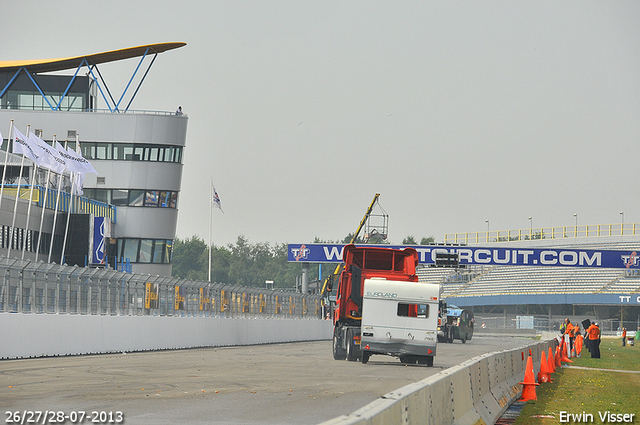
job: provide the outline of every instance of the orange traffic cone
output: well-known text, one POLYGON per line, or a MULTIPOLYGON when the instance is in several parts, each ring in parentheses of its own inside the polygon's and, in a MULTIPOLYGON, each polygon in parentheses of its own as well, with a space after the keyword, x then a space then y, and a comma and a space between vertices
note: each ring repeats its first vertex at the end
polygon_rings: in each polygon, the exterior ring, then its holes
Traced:
POLYGON ((522 397, 518 401, 524 401, 537 400, 536 391, 534 387, 540 385, 535 382, 533 364, 532 358, 530 355, 527 360, 523 382, 519 383, 523 385, 522 397))
POLYGON ((562 366, 561 363, 561 351, 560 347, 556 347, 555 358, 555 364, 556 368, 560 368, 562 366))
POLYGON ((561 355, 561 362, 565 362, 572 363, 574 362, 567 357, 568 349, 568 342, 565 342, 563 345, 564 350, 563 348, 561 355))
POLYGON ((549 347, 548 354, 548 367, 549 373, 556 373, 555 363, 553 359, 552 353, 552 349, 553 348, 549 347))
POLYGON ((551 379, 548 368, 548 364, 544 350, 543 350, 541 354, 541 359, 540 370, 538 374, 538 382, 540 383, 545 382, 551 382, 551 379))

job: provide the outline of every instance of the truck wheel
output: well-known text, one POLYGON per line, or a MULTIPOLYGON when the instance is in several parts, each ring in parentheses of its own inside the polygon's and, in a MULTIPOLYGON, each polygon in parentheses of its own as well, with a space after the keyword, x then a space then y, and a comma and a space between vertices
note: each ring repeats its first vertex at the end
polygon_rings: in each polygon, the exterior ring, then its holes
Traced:
POLYGON ((419 363, 420 359, 419 357, 411 355, 405 355, 399 357, 400 361, 405 364, 414 364, 419 363))
POLYGON ((333 356, 335 360, 344 360, 346 357, 346 353, 344 349, 342 347, 342 342, 339 336, 340 331, 338 328, 334 328, 333 343, 333 356))
POLYGON ((346 353, 346 357, 348 361, 357 361, 358 359, 358 353, 353 340, 353 329, 349 328, 346 333, 346 340, 347 346, 346 353))
POLYGON ((434 360, 434 356, 427 356, 426 359, 427 360, 426 363, 427 367, 433 367, 434 360))
POLYGON ((364 365, 365 364, 368 362, 371 355, 370 353, 363 351, 361 357, 361 361, 364 365))

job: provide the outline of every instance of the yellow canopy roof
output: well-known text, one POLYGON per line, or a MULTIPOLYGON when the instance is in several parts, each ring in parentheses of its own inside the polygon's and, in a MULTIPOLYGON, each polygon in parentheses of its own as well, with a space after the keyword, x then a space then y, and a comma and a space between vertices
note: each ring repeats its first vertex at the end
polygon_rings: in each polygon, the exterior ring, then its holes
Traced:
POLYGON ((170 43, 160 43, 122 49, 81 56, 55 59, 11 61, 0 61, 0 72, 7 71, 16 71, 23 66, 31 73, 36 73, 51 72, 77 68, 85 58, 90 65, 99 64, 143 56, 148 49, 150 53, 160 53, 185 46, 185 42, 174 42, 170 43))

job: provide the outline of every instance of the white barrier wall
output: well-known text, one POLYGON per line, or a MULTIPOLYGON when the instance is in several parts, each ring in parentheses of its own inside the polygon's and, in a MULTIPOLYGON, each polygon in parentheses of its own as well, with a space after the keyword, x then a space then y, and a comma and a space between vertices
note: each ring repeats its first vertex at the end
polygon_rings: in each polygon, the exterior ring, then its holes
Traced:
POLYGON ((464 425, 493 424, 522 391, 521 384, 530 350, 533 358, 534 376, 538 374, 542 350, 548 352, 549 345, 555 348, 554 341, 545 341, 510 350, 478 356, 459 365, 445 370, 420 382, 414 383, 387 394, 349 415, 338 417, 321 425, 416 425, 420 424, 439 425, 464 425))
POLYGON ((102 353, 217 346, 245 345, 331 339, 333 327, 331 320, 190 317, 142 316, 111 316, 89 315, 0 313, 0 359, 102 353))

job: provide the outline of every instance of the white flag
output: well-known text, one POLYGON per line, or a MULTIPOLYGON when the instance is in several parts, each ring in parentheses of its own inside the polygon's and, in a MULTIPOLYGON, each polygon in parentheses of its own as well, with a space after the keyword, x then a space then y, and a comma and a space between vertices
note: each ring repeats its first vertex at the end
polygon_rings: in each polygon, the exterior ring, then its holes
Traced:
POLYGON ((220 197, 219 196, 212 182, 211 187, 211 206, 214 207, 218 208, 223 212, 221 205, 220 197))
MULTIPOLYGON (((78 196, 82 196, 84 194, 83 189, 83 184, 85 176, 85 173, 78 173, 77 172, 75 181, 73 187, 73 193, 78 196)), ((80 143, 78 142, 76 146, 76 151, 75 151, 78 156, 82 157, 81 149, 80 147, 80 143)), ((68 151, 72 152, 72 150, 68 147, 68 151)))
POLYGON ((66 149, 56 141, 56 148, 58 152, 67 162, 67 169, 73 172, 88 173, 92 173, 99 174, 93 167, 90 162, 83 158, 82 156, 71 149, 66 149))
POLYGON ((38 150, 29 139, 16 128, 14 128, 14 132, 13 153, 19 153, 30 159, 35 163, 38 164, 42 161, 36 150, 38 150))
POLYGON ((65 170, 67 165, 65 160, 58 153, 56 149, 55 149, 33 133, 30 133, 30 140, 33 144, 34 148, 39 154, 40 161, 37 164, 42 167, 47 168, 56 173, 61 173, 65 170))
POLYGON ((85 174, 83 173, 76 173, 76 174, 75 178, 73 182, 72 193, 74 195, 81 196, 84 194, 83 189, 83 185, 85 174))

